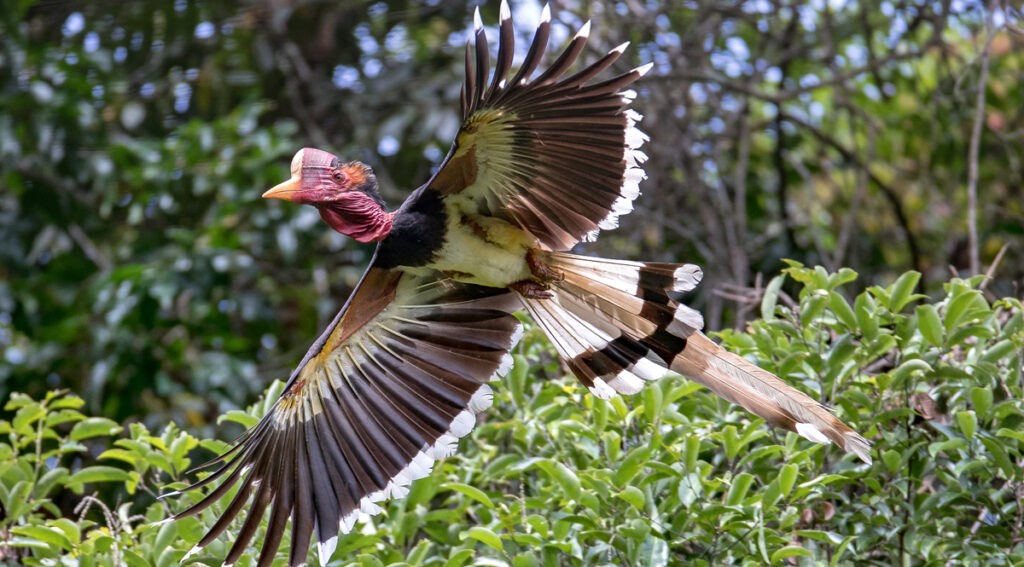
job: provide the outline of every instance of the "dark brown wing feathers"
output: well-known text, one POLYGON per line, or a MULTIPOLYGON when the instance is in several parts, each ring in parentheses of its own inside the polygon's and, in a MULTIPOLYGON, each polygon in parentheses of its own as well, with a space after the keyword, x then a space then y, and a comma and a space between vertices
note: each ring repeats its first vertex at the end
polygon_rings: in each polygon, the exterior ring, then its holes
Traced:
POLYGON ((194 552, 212 541, 241 513, 250 497, 253 501, 239 535, 225 561, 230 565, 243 554, 269 506, 267 531, 257 565, 271 564, 291 520, 290 566, 306 563, 309 539, 316 535, 320 562, 326 562, 334 550, 339 532, 348 533, 358 513, 378 513, 378 503, 388 498, 404 496, 411 481, 428 474, 434 460, 449 455, 458 439, 475 425, 475 414, 490 405, 490 390, 483 382, 510 369, 508 351, 520 333, 520 323, 511 313, 522 307, 507 290, 457 283, 434 274, 415 276, 396 271, 370 268, 341 316, 318 343, 323 348, 308 355, 304 365, 294 374, 276 404, 234 447, 223 465, 190 489, 220 481, 220 485, 175 519, 200 513, 241 483, 241 488, 194 552))
POLYGON ((508 81, 513 48, 511 19, 503 2, 497 63, 488 87, 484 88, 490 70, 486 35, 478 17, 474 35, 475 49, 467 42, 466 78, 462 93, 463 124, 452 153, 426 188, 445 194, 468 193, 477 209, 465 211, 498 217, 532 234, 547 248, 565 251, 584 239, 592 239, 598 230, 617 227, 617 217, 631 210, 643 172, 637 166, 647 159, 639 149, 646 138, 634 127, 640 115, 625 109, 635 93, 622 90, 646 73, 648 65, 589 86, 587 82, 616 63, 626 46, 622 45, 568 77, 562 77, 576 64, 587 43, 590 25, 585 24, 555 61, 536 77, 530 78, 541 62, 550 30, 550 11, 545 7, 535 37, 520 70, 508 81), (582 199, 587 206, 577 206, 582 199))

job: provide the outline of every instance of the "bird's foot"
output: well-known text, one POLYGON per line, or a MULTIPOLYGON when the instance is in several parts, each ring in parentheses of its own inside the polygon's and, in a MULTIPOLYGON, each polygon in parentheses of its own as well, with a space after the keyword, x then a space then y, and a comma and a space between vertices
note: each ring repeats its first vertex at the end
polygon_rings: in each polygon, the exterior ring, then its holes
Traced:
POLYGON ((530 279, 510 283, 509 288, 515 291, 527 299, 552 299, 554 295, 547 285, 530 279))
POLYGON ((529 249, 525 258, 528 266, 532 274, 542 282, 558 282, 563 281, 565 277, 563 273, 540 261, 535 255, 533 249, 529 249))

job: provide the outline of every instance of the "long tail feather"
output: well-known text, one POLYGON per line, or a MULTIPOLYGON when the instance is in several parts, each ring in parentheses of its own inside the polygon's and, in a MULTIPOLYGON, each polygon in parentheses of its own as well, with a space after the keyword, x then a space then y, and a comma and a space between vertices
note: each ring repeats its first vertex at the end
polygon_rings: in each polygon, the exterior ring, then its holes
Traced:
POLYGON ((870 464, 870 443, 829 412, 822 404, 738 355, 726 351, 700 332, 703 322, 699 312, 670 298, 669 291, 691 291, 699 282, 703 273, 695 265, 634 262, 585 257, 546 251, 535 251, 536 259, 563 277, 551 285, 555 296, 549 299, 521 298, 533 318, 538 322, 576 377, 598 397, 637 393, 646 381, 662 377, 669 369, 684 375, 778 427, 793 431, 818 444, 832 442, 870 464))
POLYGON ((820 443, 832 442, 847 451, 855 454, 865 462, 870 463, 870 444, 867 440, 829 412, 823 405, 773 375, 741 357, 724 349, 699 332, 688 339, 686 348, 671 362, 671 369, 707 387, 720 396, 749 410, 773 425, 795 432, 812 441, 820 443))

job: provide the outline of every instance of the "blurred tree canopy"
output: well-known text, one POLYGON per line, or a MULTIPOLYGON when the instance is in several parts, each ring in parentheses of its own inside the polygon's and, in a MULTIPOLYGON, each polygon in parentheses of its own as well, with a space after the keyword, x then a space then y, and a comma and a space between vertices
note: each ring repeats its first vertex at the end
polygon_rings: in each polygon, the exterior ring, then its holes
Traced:
MULTIPOLYGON (((622 257, 701 263, 707 278, 691 302, 705 312, 710 330, 737 327, 760 315, 749 334, 725 333, 729 346, 768 362, 840 406, 843 416, 881 444, 875 467, 816 478, 833 454, 769 436, 757 423, 674 378, 632 400, 584 407, 538 340, 526 342, 488 442, 466 453, 473 466, 448 465, 390 518, 395 526, 428 521, 431 537, 463 562, 467 537, 502 554, 551 529, 557 561, 592 543, 595 564, 604 556, 657 565, 688 554, 713 562, 779 562, 801 554, 847 561, 858 545, 891 542, 899 548, 856 555, 879 564, 992 560, 1016 565, 1021 553, 1021 318, 1018 298, 1024 277, 1024 53, 1020 7, 1006 0, 554 1, 553 49, 593 18, 588 59, 630 40, 619 69, 654 61, 636 100, 651 157, 636 212, 584 251, 622 257), (533 480, 531 508, 556 512, 502 534, 519 513, 505 483, 533 480), (575 535, 586 510, 629 521, 575 535), (560 509, 581 486, 602 500, 571 516, 560 509), (793 267, 783 288, 760 283, 784 267, 783 257, 838 273, 793 267), (464 494, 455 509, 420 518, 423 503, 464 494), (953 271, 962 276, 990 272, 992 279, 944 284, 953 271), (840 380, 857 382, 846 398, 831 400, 840 380), (908 304, 914 289, 932 295, 934 304, 908 304), (494 444, 526 450, 497 458, 494 444), (475 479, 489 486, 490 497, 466 484, 475 479), (845 265, 861 273, 854 284, 839 269, 845 265), (765 533, 764 508, 779 513, 765 533), (491 513, 492 497, 510 514, 491 513)), ((154 489, 153 470, 179 480, 198 441, 168 422, 202 437, 230 438, 216 417, 253 402, 272 380, 284 378, 354 286, 373 250, 326 230, 313 208, 259 201, 260 192, 286 177, 290 156, 307 145, 372 164, 392 207, 439 165, 457 128, 462 53, 475 5, 441 0, 198 0, 98 2, 8 0, 0 11, 0 400, 5 401, 0 427, 11 443, 0 445, 0 498, 11 521, 50 522, 44 531, 22 525, 16 535, 82 554, 77 535, 98 549, 120 538, 144 564, 174 564, 188 547, 163 552, 160 543, 197 541, 201 525, 89 534, 49 516, 72 509, 87 479, 123 482, 120 497, 154 489), (97 452, 134 468, 95 467, 97 452), (53 490, 60 509, 40 503, 53 490), (66 388, 82 398, 50 394, 66 388)), ((378 535, 349 542, 351 553, 388 547, 394 559, 428 556, 412 531, 384 526, 378 535)), ((513 2, 522 52, 541 11, 534 0, 513 2)), ((167 512, 151 500, 135 499, 151 522, 167 512)), ((485 24, 498 21, 498 0, 481 4, 485 24)), ((125 504, 123 526, 140 524, 125 504)))
MULTIPOLYGON (((313 209, 259 201, 260 192, 286 176, 289 157, 301 146, 318 146, 373 165, 392 207, 426 178, 446 153, 456 127, 464 43, 474 6, 459 2, 395 0, 377 2, 137 0, 115 3, 12 0, 0 15, 0 399, 17 390, 37 397, 50 388, 68 388, 83 395, 88 412, 157 426, 172 420, 210 436, 215 416, 253 400, 271 379, 284 377, 354 285, 373 249, 326 231, 313 209)), ((561 44, 589 17, 595 24, 586 56, 592 58, 626 40, 633 42, 619 68, 655 61, 635 105, 644 115, 651 159, 637 212, 587 250, 625 257, 700 262, 708 278, 693 303, 705 310, 710 329, 742 325, 761 296, 759 275, 775 273, 784 257, 829 267, 855 266, 864 284, 889 282, 908 268, 923 272, 922 290, 935 292, 951 268, 967 275, 975 247, 984 270, 1007 245, 988 290, 1017 295, 1024 269, 1024 54, 1019 9, 1000 1, 801 2, 785 0, 654 2, 650 1, 555 2, 553 44, 561 44), (967 224, 971 176, 976 180, 978 243, 972 248, 967 224)), ((523 51, 541 10, 536 2, 523 0, 513 6, 523 51)), ((480 6, 487 24, 498 22, 497 1, 480 6)))

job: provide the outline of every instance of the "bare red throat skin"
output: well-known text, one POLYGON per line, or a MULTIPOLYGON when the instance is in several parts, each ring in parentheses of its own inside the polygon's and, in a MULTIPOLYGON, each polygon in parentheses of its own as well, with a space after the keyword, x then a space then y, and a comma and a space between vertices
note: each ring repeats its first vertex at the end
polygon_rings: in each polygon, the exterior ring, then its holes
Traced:
POLYGON ((361 242, 378 242, 384 239, 391 231, 393 213, 386 212, 370 195, 357 191, 351 191, 343 194, 333 202, 320 204, 317 207, 323 220, 338 232, 361 242))

